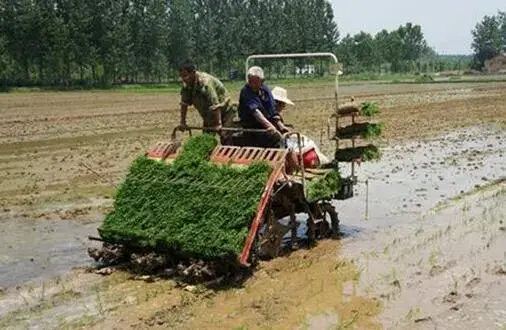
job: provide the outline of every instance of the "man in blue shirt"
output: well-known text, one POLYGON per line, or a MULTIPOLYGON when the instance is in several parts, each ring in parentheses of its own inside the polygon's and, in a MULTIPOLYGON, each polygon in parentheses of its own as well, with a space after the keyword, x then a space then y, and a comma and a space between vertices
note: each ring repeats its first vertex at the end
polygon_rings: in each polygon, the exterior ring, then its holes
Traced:
POLYGON ((281 146, 281 132, 289 131, 282 122, 280 117, 276 110, 275 100, 269 88, 263 84, 264 78, 263 70, 257 66, 253 66, 248 71, 248 83, 241 89, 239 101, 239 114, 241 126, 245 128, 266 129, 269 134, 249 133, 244 133, 247 146, 252 146, 268 148, 276 148, 281 146))

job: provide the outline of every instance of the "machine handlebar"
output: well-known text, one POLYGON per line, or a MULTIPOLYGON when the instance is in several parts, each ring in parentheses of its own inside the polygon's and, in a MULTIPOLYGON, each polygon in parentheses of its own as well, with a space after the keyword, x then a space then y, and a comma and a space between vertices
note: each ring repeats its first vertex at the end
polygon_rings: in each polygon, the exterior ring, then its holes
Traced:
POLYGON ((182 129, 179 127, 175 127, 172 132, 172 136, 171 134, 172 139, 175 139, 178 131, 188 131, 190 136, 192 135, 192 130, 205 130, 219 132, 219 131, 236 132, 257 133, 268 133, 268 129, 254 129, 242 128, 222 127, 221 129, 217 129, 213 127, 207 127, 191 126, 187 126, 182 129))
MULTIPOLYGON (((190 136, 192 135, 192 130, 205 130, 218 132, 221 131, 235 132, 258 133, 266 133, 270 132, 266 129, 258 129, 242 128, 222 127, 221 129, 217 129, 213 127, 189 126, 187 126, 182 129, 179 127, 175 127, 172 132, 171 136, 173 140, 176 138, 178 131, 188 131, 190 136)), ((285 141, 290 137, 294 135, 297 136, 299 147, 300 149, 301 139, 301 133, 294 131, 283 133, 281 135, 282 140, 285 141)))

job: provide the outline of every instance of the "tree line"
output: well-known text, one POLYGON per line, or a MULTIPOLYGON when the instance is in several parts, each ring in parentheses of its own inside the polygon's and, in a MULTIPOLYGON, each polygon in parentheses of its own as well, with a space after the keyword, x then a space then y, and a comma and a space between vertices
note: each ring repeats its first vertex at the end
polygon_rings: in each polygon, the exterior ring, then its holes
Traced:
MULTIPOLYGON (((456 62, 449 62, 436 56, 435 52, 428 46, 420 26, 409 22, 392 31, 384 30, 374 35, 363 32, 341 38, 330 1, 325 0, 0 0, 0 82, 9 85, 66 85, 91 83, 109 84, 117 82, 163 82, 174 79, 179 63, 189 58, 194 60, 200 68, 225 78, 232 68, 243 70, 245 57, 255 53, 283 53, 328 51, 337 54, 344 67, 344 73, 379 72, 428 72, 457 66, 456 62)), ((270 61, 267 65, 267 73, 287 74, 285 61, 270 61)))
POLYGON ((506 12, 498 11, 497 15, 485 15, 472 31, 473 40, 472 47, 474 54, 472 65, 474 69, 482 69, 486 60, 493 58, 502 52, 506 52, 506 12))
POLYGON ((190 57, 208 71, 221 72, 242 64, 246 55, 254 53, 332 50, 339 37, 330 2, 323 0, 117 0, 1 0, 0 5, 0 77, 20 84, 35 83, 57 84, 89 80, 110 83, 118 79, 139 82, 146 81, 159 82, 173 76, 178 64, 190 57))

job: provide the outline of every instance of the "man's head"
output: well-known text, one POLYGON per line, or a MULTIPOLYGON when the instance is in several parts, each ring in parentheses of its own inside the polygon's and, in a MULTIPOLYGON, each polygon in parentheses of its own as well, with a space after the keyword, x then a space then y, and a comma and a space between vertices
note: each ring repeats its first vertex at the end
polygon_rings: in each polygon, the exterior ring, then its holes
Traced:
POLYGON ((179 69, 179 73, 180 77, 185 84, 187 85, 191 85, 193 84, 195 80, 196 66, 192 61, 186 61, 181 65, 179 69))
POLYGON ((261 86, 264 80, 264 74, 263 69, 257 66, 250 67, 247 73, 248 81, 248 85, 254 90, 258 90, 261 86))
POLYGON ((276 108, 278 112, 281 112, 286 106, 286 104, 293 105, 295 104, 287 97, 287 93, 286 89, 276 86, 272 89, 272 92, 273 96, 276 103, 276 108))

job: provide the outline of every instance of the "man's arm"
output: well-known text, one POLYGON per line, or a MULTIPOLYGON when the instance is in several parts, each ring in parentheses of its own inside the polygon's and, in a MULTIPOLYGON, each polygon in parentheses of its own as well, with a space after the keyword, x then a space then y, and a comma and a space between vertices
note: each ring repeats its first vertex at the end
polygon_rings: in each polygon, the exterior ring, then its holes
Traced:
POLYGON ((271 134, 275 134, 279 135, 279 133, 275 126, 269 120, 263 113, 260 109, 261 105, 259 99, 254 95, 246 90, 242 90, 240 97, 240 104, 242 100, 245 106, 258 123, 265 129, 269 131, 271 134))
POLYGON ((277 131, 276 127, 265 117, 259 109, 256 109, 253 113, 253 115, 260 124, 266 129, 270 131, 277 131))
POLYGON ((283 120, 279 112, 275 110, 274 111, 274 115, 272 119, 274 123, 277 128, 281 133, 285 133, 289 131, 288 127, 285 125, 283 120))
POLYGON ((280 132, 285 133, 289 131, 288 127, 284 124, 280 116, 278 115, 273 118, 273 122, 274 121, 276 127, 278 128, 280 132))
POLYGON ((187 90, 183 88, 181 91, 180 113, 180 123, 179 128, 182 129, 186 127, 186 121, 188 109, 188 105, 189 106, 192 104, 191 99, 191 95, 188 90, 187 90))
POLYGON ((289 130, 285 127, 281 119, 280 115, 276 109, 275 101, 271 91, 267 86, 265 86, 265 90, 268 96, 269 100, 268 105, 269 103, 269 111, 273 125, 275 128, 281 132, 285 132, 289 130))
POLYGON ((223 105, 222 103, 219 103, 219 98, 215 88, 211 85, 207 85, 205 89, 210 106, 208 110, 209 111, 211 111, 214 124, 216 129, 220 129, 222 124, 221 117, 221 109, 223 105))
POLYGON ((227 97, 224 102, 213 105, 210 107, 210 111, 212 111, 213 115, 213 119, 216 124, 216 128, 221 128, 222 122, 221 113, 222 108, 230 101, 230 97, 227 97))
POLYGON ((246 103, 249 110, 253 116, 265 129, 272 130, 276 130, 276 128, 265 116, 260 110, 260 106, 255 98, 250 97, 247 101, 246 103))
POLYGON ((182 126, 186 126, 186 120, 188 108, 188 104, 181 102, 180 105, 181 105, 180 110, 180 125, 182 126))

